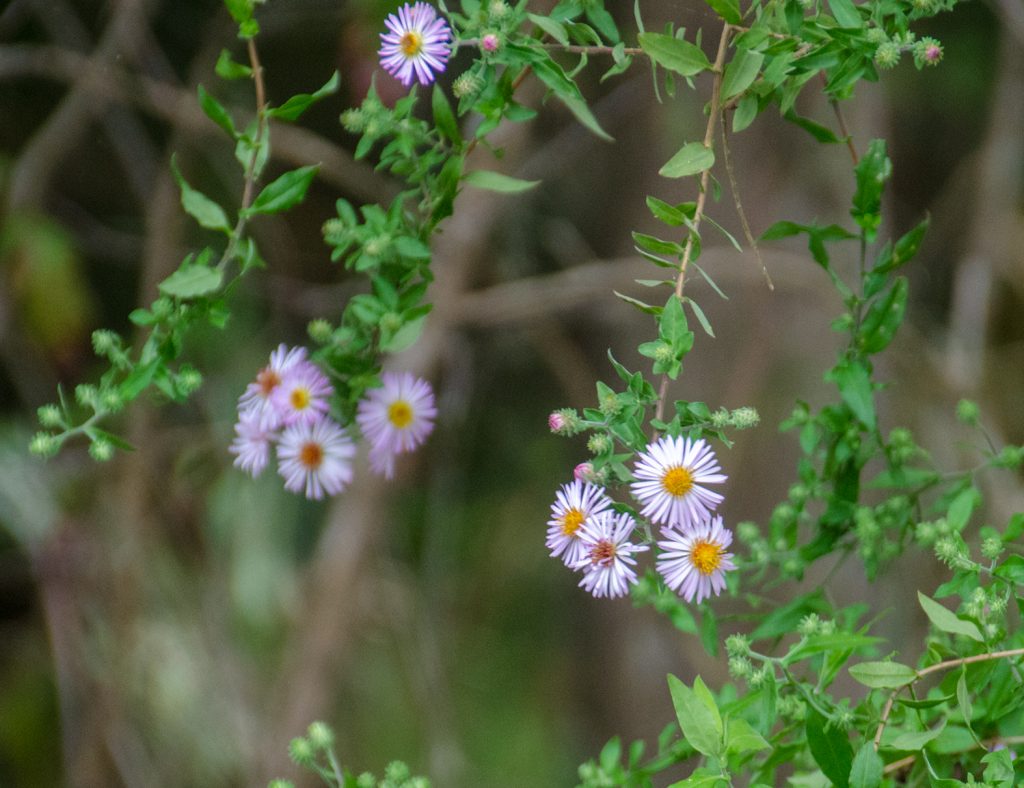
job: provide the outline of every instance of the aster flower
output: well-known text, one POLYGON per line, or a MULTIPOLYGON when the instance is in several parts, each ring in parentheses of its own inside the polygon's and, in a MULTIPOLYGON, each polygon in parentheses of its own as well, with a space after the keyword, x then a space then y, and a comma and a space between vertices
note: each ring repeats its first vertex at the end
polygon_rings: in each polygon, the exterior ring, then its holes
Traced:
POLYGON ((713 511, 723 499, 722 495, 711 491, 701 485, 721 483, 726 480, 713 451, 705 440, 666 436, 647 446, 646 451, 640 454, 633 472, 638 481, 631 483, 631 493, 645 505, 640 514, 655 523, 678 527, 683 530, 694 527, 708 519, 713 511))
POLYGON ((340 492, 351 482, 353 475, 350 459, 355 455, 355 446, 343 427, 327 417, 313 422, 299 422, 285 429, 281 436, 277 447, 278 471, 285 480, 285 487, 290 491, 304 494, 308 499, 321 500, 325 494, 334 495, 340 492))
POLYGON ((245 471, 255 478, 261 474, 269 460, 271 442, 273 438, 273 432, 260 424, 260 414, 252 412, 242 412, 234 428, 237 436, 229 448, 229 452, 236 455, 234 462, 235 466, 245 471))
POLYGON ((436 74, 444 71, 450 52, 451 31, 445 20, 437 15, 435 8, 424 2, 418 2, 412 5, 406 3, 394 14, 389 15, 385 21, 388 32, 381 34, 382 45, 378 53, 382 67, 406 86, 411 85, 414 76, 422 86, 433 83, 436 74))
POLYGON ((409 373, 397 373, 387 372, 382 375, 383 387, 368 391, 365 399, 358 404, 356 420, 361 431, 370 444, 369 458, 373 469, 389 478, 393 475, 395 455, 413 450, 423 443, 432 431, 437 411, 433 392, 428 382, 409 373))
POLYGON ((328 379, 313 362, 304 361, 291 367, 271 395, 271 405, 279 414, 282 424, 288 426, 298 423, 310 424, 320 420, 328 411, 328 399, 333 393, 333 389, 328 379))
POLYGON ((307 350, 303 347, 288 348, 283 342, 270 356, 269 364, 260 370, 255 380, 249 384, 239 400, 238 408, 240 414, 249 413, 257 416, 260 424, 263 428, 273 430, 281 425, 281 415, 271 402, 272 396, 290 370, 306 360, 307 350))
POLYGON ((684 534, 666 528, 662 532, 666 539, 657 543, 662 552, 657 559, 657 570, 663 577, 667 586, 683 596, 687 602, 700 602, 704 599, 720 593, 725 587, 725 572, 736 568, 732 560, 733 555, 725 550, 732 542, 732 532, 723 527, 721 516, 715 516, 684 534))
POLYGON ((617 514, 610 508, 586 520, 579 533, 584 553, 572 568, 584 570, 584 575, 579 584, 596 597, 620 597, 627 594, 630 586, 637 582, 634 553, 648 550, 647 545, 633 545, 628 540, 636 524, 629 514, 617 514))
POLYGON ((548 522, 546 546, 551 550, 551 557, 561 557, 566 565, 572 567, 584 558, 585 552, 584 546, 580 538, 580 529, 588 518, 608 509, 612 503, 601 487, 578 480, 562 485, 556 495, 556 502, 551 506, 552 517, 548 522))

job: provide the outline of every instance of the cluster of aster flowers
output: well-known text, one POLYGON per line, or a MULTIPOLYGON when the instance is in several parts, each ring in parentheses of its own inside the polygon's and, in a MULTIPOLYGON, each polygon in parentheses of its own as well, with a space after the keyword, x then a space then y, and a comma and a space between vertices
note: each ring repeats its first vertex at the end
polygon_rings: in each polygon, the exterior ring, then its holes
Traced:
MULTIPOLYGON (((733 534, 723 526, 721 517, 713 513, 724 497, 706 487, 726 481, 713 451, 704 439, 665 436, 648 445, 635 462, 630 492, 642 506, 638 516, 661 528, 656 567, 666 585, 690 602, 699 602, 723 591, 726 571, 736 569, 728 550, 733 534)), ((559 557, 570 568, 583 573, 580 585, 597 597, 623 597, 637 581, 635 554, 649 550, 649 544, 631 542, 640 525, 632 514, 619 510, 599 482, 590 463, 582 464, 575 469, 575 479, 558 490, 548 525, 546 544, 553 557, 559 557)))
MULTIPOLYGON (((230 448, 236 466, 257 478, 269 463, 272 447, 276 447, 277 467, 287 490, 318 500, 341 492, 352 482, 355 445, 346 428, 329 415, 329 402, 334 393, 331 383, 302 347, 289 348, 281 343, 239 399, 235 439, 230 448)), ((356 423, 369 445, 370 464, 374 471, 392 478, 396 455, 411 451, 423 443, 432 430, 437 412, 429 383, 408 373, 383 373, 383 387, 371 390, 358 405, 356 423)))

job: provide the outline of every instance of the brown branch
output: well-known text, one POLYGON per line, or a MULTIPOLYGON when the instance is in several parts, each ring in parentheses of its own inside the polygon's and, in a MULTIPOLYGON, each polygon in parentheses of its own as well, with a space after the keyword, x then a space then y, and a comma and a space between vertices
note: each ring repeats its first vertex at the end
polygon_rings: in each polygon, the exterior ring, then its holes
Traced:
MULTIPOLYGON (((859 165, 859 156, 851 135, 849 131, 840 105, 837 99, 829 97, 829 102, 834 114, 843 139, 846 144, 851 156, 854 166, 859 165)), ((822 83, 823 91, 827 84, 825 74, 822 70, 818 75, 822 83)))
MULTIPOLYGON (((714 75, 708 122, 703 142, 705 148, 712 149, 714 140, 715 127, 720 111, 720 96, 725 58, 732 27, 727 22, 723 27, 713 68, 714 75)), ((705 169, 701 176, 700 188, 693 220, 687 238, 676 281, 675 292, 677 298, 682 299, 686 272, 692 256, 695 236, 698 230, 703 216, 710 179, 710 169, 705 169)), ((655 420, 662 420, 669 382, 668 373, 662 375, 655 412, 655 420)))

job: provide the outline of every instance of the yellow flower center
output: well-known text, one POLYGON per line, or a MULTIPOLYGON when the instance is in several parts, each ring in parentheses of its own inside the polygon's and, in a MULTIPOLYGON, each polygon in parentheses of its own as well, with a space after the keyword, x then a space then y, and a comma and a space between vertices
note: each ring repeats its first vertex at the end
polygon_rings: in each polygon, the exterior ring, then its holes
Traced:
POLYGON ((296 388, 291 392, 290 401, 292 406, 295 410, 299 411, 303 410, 309 406, 311 399, 310 392, 304 388, 296 388))
POLYGON ((562 523, 561 528, 562 534, 568 537, 574 536, 576 532, 585 520, 585 514, 578 509, 572 508, 561 517, 562 523))
POLYGON ((413 411, 409 403, 403 400, 397 400, 388 406, 387 417, 392 425, 399 429, 403 429, 409 426, 413 420, 413 411))
POLYGON ((691 550, 690 557, 691 564, 700 572, 704 575, 710 575, 719 567, 722 562, 723 550, 721 546, 712 542, 704 541, 698 541, 691 550))
POLYGON ((683 467, 676 466, 668 469, 662 477, 662 483, 664 490, 673 496, 678 497, 686 495, 691 489, 694 483, 693 477, 689 470, 683 467))
POLYGON ((591 560, 594 565, 600 564, 606 566, 610 566, 616 555, 616 548, 614 544, 607 540, 601 540, 592 547, 590 553, 591 560))
POLYGON ((323 460, 323 450, 320 444, 312 442, 303 444, 300 450, 298 457, 300 463, 307 468, 313 470, 318 469, 323 460))
POLYGON ((408 31, 400 39, 399 45, 404 55, 411 58, 418 54, 422 47, 422 37, 416 32, 412 31, 408 31))

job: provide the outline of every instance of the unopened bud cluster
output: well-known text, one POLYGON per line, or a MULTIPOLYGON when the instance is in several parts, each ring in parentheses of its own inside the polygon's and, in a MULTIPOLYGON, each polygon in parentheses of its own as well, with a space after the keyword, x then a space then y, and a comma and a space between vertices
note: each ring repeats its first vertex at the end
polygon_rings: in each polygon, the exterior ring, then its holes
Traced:
MULTIPOLYGON (((896 66, 905 52, 910 52, 918 69, 928 66, 935 66, 942 60, 943 50, 941 42, 928 36, 915 41, 915 34, 909 32, 894 35, 891 39, 880 28, 872 28, 868 34, 868 40, 876 46, 874 57, 875 64, 881 69, 890 69, 896 66)), ((933 13, 932 5, 936 4, 938 0, 914 0, 915 9, 927 13, 933 13)))

